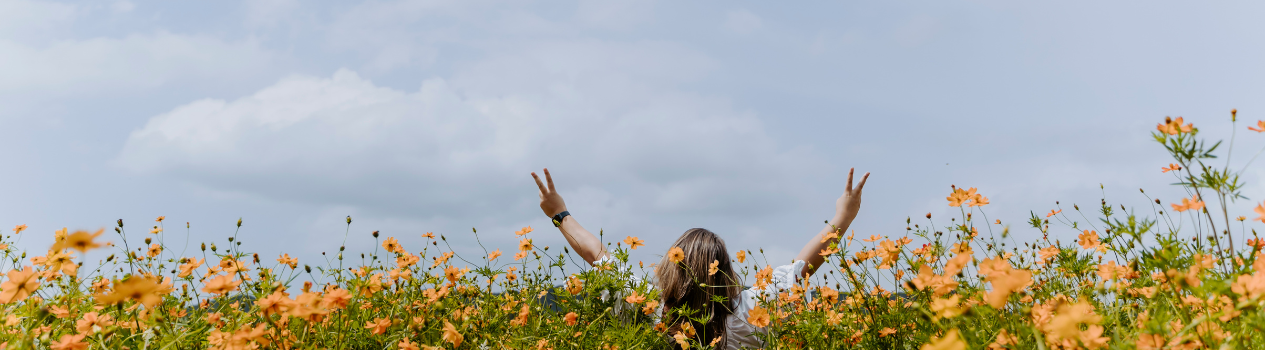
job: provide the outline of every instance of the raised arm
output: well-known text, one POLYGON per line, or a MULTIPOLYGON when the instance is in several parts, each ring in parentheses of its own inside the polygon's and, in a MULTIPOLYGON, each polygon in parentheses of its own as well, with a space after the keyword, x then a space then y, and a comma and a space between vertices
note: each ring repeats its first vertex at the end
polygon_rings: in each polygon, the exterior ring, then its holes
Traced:
MULTIPOLYGON (((580 225, 572 214, 564 217, 559 228, 571 247, 591 265, 607 255, 600 240, 580 225)), ((566 206, 562 198, 556 191, 549 171, 546 167, 544 171, 547 184, 542 182, 536 172, 531 174, 538 186, 541 201, 540 206, 543 212, 551 218, 567 210, 566 206)))
POLYGON ((860 207, 862 190, 870 173, 865 174, 855 187, 852 186, 854 169, 850 169, 845 192, 836 202, 836 212, 834 216, 825 227, 804 246, 796 259, 807 262, 799 277, 804 277, 811 274, 824 263, 825 258, 818 253, 843 236, 855 217, 860 207), (823 239, 837 228, 839 234, 830 240, 823 239))

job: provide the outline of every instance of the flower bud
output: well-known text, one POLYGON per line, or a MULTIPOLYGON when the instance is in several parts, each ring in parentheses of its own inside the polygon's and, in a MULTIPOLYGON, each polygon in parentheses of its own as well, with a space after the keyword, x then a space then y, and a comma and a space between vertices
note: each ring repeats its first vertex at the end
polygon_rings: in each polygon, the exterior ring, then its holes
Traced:
POLYGON ((374 238, 378 238, 379 236, 379 231, 376 230, 372 232, 372 235, 374 238))

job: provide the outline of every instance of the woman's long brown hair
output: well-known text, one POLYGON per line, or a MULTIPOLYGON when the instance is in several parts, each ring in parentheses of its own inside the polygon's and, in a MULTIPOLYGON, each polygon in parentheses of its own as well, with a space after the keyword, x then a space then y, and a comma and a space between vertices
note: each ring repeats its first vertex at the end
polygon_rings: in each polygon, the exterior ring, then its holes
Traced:
MULTIPOLYGON (((675 335, 680 329, 683 322, 690 322, 697 333, 697 339, 706 345, 716 338, 724 335, 726 331, 726 318, 730 315, 741 291, 730 262, 730 256, 723 240, 711 231, 701 228, 688 229, 672 246, 681 248, 684 252, 684 259, 679 263, 672 262, 669 254, 664 257, 655 271, 664 309, 663 321, 668 327, 667 335, 675 335), (675 312, 682 307, 700 311, 690 316, 707 320, 705 323, 696 322, 675 312), (718 272, 709 276, 710 264, 718 261, 718 272), (723 302, 715 302, 713 296, 725 297, 723 302)), ((718 344, 717 349, 723 349, 728 340, 722 338, 718 344)))

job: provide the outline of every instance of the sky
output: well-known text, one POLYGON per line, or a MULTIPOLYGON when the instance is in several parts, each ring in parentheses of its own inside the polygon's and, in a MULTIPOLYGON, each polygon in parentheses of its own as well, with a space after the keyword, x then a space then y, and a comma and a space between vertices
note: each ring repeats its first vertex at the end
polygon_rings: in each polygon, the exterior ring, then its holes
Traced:
MULTIPOLYGON (((1265 145, 1265 136, 1245 129, 1265 115, 1265 25, 1260 2, 1076 1, 1045 3, 1003 1, 801 2, 793 4, 746 1, 289 1, 81 1, 0 0, 0 123, 7 147, 0 148, 5 180, 0 182, 0 227, 28 224, 16 247, 40 254, 56 229, 106 229, 122 218, 131 239, 138 242, 162 215, 169 246, 226 243, 240 217, 243 249, 271 257, 285 252, 317 266, 347 238, 348 252, 372 252, 372 230, 397 239, 410 251, 420 251, 426 231, 442 234, 458 253, 476 259, 486 249, 516 250, 515 230, 531 225, 536 245, 560 248, 567 243, 540 210, 531 172, 549 167, 572 215, 610 243, 634 235, 646 241, 633 260, 655 261, 684 230, 702 226, 720 234, 732 249, 762 249, 773 263, 788 262, 832 214, 850 168, 872 173, 854 226, 858 236, 904 236, 906 217, 958 215, 945 201, 952 185, 977 188, 992 201, 983 212, 1008 224, 1020 240, 1040 235, 1021 223, 1030 215, 1073 204, 1096 205, 1101 198, 1132 207, 1149 208, 1139 189, 1171 203, 1184 196, 1160 170, 1169 160, 1149 134, 1165 116, 1182 116, 1212 138, 1228 138, 1237 127, 1235 168, 1265 145), (1228 123, 1231 108, 1239 109, 1239 125, 1228 123)), ((1251 215, 1251 204, 1265 198, 1264 161, 1245 167, 1246 199, 1231 209, 1231 215, 1251 215)), ((1070 242, 1074 229, 1054 233, 1070 242)))

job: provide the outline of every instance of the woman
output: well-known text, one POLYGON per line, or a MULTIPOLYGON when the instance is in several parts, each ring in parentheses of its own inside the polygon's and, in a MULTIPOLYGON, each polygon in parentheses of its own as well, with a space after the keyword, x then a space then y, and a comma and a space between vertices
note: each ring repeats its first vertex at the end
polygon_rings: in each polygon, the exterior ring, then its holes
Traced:
MULTIPOLYGON (((717 349, 761 348, 762 344, 754 333, 763 331, 747 322, 748 314, 763 298, 776 294, 777 289, 788 289, 797 283, 797 278, 808 278, 824 261, 824 257, 818 254, 843 234, 824 239, 831 233, 846 231, 860 207, 861 192, 869 175, 867 172, 853 189, 853 169, 849 173, 845 193, 837 199, 835 214, 826 226, 804 246, 793 263, 774 269, 770 286, 760 289, 741 290, 730 263, 730 255, 722 239, 710 231, 700 228, 690 229, 680 236, 671 247, 681 249, 684 255, 680 263, 672 263, 667 253, 656 269, 656 286, 661 292, 660 304, 668 311, 662 322, 668 325, 667 334, 675 334, 687 321, 697 333, 697 340, 705 344, 718 340, 717 349), (681 307, 702 311, 707 321, 702 323, 675 315, 672 311, 681 307), (712 262, 718 262, 718 274, 696 273, 709 271, 712 262), (712 296, 723 296, 726 302, 717 302, 712 296)), ((548 169, 544 169, 545 182, 532 172, 540 192, 540 208, 551 218, 574 250, 591 265, 603 263, 610 259, 600 240, 582 227, 568 211, 564 201, 557 192, 548 169)))

